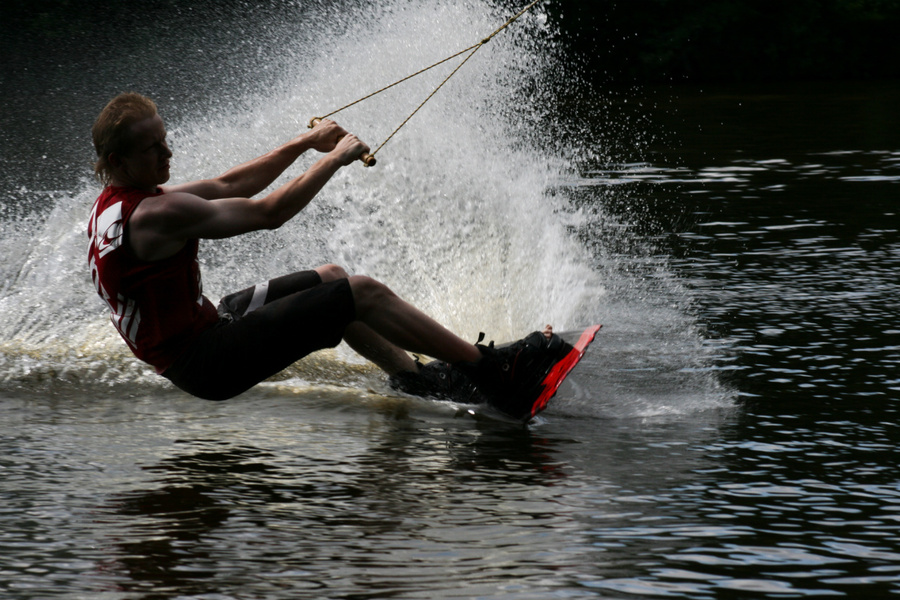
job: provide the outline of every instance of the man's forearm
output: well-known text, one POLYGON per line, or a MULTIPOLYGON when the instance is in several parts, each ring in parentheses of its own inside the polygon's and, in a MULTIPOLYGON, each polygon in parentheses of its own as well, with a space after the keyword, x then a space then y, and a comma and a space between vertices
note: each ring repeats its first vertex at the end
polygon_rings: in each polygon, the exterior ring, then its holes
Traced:
POLYGON ((300 176, 283 185, 262 200, 272 221, 270 228, 277 228, 290 219, 306 207, 309 203, 339 169, 343 166, 338 156, 330 152, 321 158, 300 176))
POLYGON ((281 175, 302 154, 311 147, 307 140, 307 134, 303 134, 283 145, 261 156, 230 169, 217 178, 221 183, 223 187, 222 197, 252 197, 265 189, 281 175))

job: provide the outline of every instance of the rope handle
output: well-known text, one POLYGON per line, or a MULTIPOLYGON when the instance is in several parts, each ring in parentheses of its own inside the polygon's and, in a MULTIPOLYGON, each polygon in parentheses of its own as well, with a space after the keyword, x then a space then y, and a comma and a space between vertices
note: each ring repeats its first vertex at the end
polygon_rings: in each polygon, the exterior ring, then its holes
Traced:
MULTIPOLYGON (((375 166, 377 162, 376 158, 374 157, 373 153, 369 153, 363 152, 358 157, 361 162, 363 162, 364 166, 369 167, 375 166)), ((323 118, 321 117, 313 117, 308 124, 309 129, 313 128, 321 122, 323 118)))

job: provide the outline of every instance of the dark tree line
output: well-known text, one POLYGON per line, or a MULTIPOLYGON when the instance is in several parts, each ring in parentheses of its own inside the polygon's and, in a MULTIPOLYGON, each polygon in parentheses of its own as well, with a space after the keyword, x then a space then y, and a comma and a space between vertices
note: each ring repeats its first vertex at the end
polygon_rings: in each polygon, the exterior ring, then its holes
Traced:
MULTIPOLYGON (((900 76, 900 0, 546 0, 544 5, 578 60, 599 80, 630 82, 711 82, 895 78, 900 76)), ((150 18, 166 18, 174 14, 259 10, 296 10, 305 0, 94 0, 3 0, 0 4, 0 45, 10 61, 16 51, 53 51, 71 40, 90 40, 112 17, 125 23, 150 18)), ((510 10, 523 7, 528 0, 497 0, 510 10)), ((353 10, 355 0, 333 0, 353 10)))
POLYGON ((708 82, 897 78, 900 74, 900 0, 550 0, 548 8, 561 25, 567 42, 596 76, 612 81, 671 82, 685 81, 708 82))

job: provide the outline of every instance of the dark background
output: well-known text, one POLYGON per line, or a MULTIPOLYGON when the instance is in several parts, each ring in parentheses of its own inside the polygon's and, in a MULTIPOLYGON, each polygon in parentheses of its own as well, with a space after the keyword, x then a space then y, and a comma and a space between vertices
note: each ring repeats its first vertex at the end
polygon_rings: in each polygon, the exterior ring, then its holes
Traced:
MULTIPOLYGON (((900 77, 900 0, 548 0, 545 5, 553 20, 560 25, 563 39, 583 61, 582 67, 595 81, 626 83, 684 83, 883 79, 900 77)), ((126 23, 149 19, 189 26, 205 12, 227 13, 297 11, 305 2, 284 0, 257 2, 181 0, 102 0, 5 0, 0 7, 0 48, 4 70, 13 69, 26 57, 37 53, 50 59, 88 43, 100 47, 113 43, 123 32, 108 28, 110 22, 126 23)), ((525 0, 502 0, 510 13, 525 5, 525 0)), ((351 11, 354 0, 341 0, 351 11)))
POLYGON ((900 0, 633 0, 614 2, 574 0, 554 0, 549 9, 561 23, 571 45, 587 58, 588 66, 597 77, 611 81, 666 82, 740 82, 894 78, 900 75, 900 0))

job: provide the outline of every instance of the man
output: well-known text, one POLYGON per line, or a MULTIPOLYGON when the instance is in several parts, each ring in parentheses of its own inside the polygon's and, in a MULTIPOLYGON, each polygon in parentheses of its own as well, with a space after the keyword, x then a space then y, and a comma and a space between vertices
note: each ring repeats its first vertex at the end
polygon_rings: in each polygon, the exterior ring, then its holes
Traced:
POLYGON ((509 366, 523 348, 502 350, 467 343, 372 278, 348 275, 341 267, 331 265, 287 275, 225 297, 217 310, 203 294, 197 254, 199 239, 227 238, 258 230, 278 228, 304 208, 339 169, 354 162, 369 148, 330 119, 262 156, 235 167, 215 178, 168 186, 170 153, 164 123, 151 99, 132 93, 118 95, 103 109, 91 131, 98 159, 94 170, 106 187, 93 206, 88 229, 90 273, 98 293, 110 308, 112 321, 135 355, 180 388, 200 398, 220 400, 238 395, 313 351, 337 345, 342 339, 393 377, 395 386, 418 393, 428 393, 427 373, 407 352, 433 356, 473 383, 487 397, 502 396, 515 382, 509 366), (252 199, 311 148, 323 154, 306 171, 262 198, 252 199))

